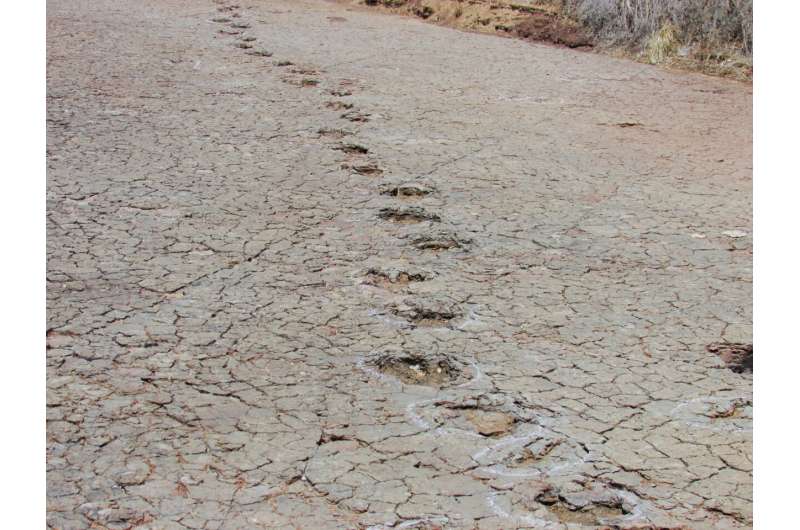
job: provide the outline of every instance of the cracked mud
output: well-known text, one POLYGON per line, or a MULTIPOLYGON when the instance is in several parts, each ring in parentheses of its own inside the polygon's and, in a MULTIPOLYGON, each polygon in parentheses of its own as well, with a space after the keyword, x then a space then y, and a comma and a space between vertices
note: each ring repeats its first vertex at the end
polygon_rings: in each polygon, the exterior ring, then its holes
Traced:
POLYGON ((748 87, 719 79, 669 72, 613 58, 451 30, 337 3, 314 0, 267 0, 239 5, 225 0, 145 0, 134 2, 52 0, 48 1, 47 365, 47 526, 54 529, 455 528, 748 528, 752 526, 751 97, 748 87))

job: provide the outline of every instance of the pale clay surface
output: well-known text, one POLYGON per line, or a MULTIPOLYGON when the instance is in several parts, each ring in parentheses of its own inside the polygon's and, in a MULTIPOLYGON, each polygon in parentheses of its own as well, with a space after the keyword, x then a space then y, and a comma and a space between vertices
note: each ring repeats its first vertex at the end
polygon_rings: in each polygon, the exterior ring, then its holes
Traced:
POLYGON ((751 90, 743 84, 649 67, 593 54, 444 29, 423 22, 314 0, 243 0, 240 7, 203 0, 51 0, 48 4, 48 525, 52 528, 248 529, 253 528, 530 528, 639 527, 742 528, 752 525, 752 376, 733 373, 704 348, 713 341, 751 342, 751 90), (423 365, 391 360, 430 358, 434 382, 424 379, 423 365))

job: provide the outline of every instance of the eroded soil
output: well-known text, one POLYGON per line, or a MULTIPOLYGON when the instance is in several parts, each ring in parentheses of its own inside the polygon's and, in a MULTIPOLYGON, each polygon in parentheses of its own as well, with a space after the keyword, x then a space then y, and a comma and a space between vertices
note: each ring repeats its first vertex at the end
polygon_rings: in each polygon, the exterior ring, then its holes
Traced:
POLYGON ((751 94, 742 85, 569 50, 451 30, 407 18, 313 0, 243 2, 200 0, 51 0, 48 4, 48 250, 47 397, 48 527, 61 529, 446 528, 746 528, 752 525, 752 375, 746 368, 751 332, 751 94))

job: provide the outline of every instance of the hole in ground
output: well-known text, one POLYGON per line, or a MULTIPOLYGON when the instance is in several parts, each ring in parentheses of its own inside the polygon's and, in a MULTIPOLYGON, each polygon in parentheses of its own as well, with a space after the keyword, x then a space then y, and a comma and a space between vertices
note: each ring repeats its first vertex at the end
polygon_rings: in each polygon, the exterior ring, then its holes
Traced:
POLYGON ((267 50, 261 49, 257 49, 253 50, 250 50, 246 52, 247 54, 255 56, 266 57, 270 57, 274 54, 273 53, 267 50))
POLYGON ((558 519, 561 523, 569 523, 589 525, 601 525, 605 519, 617 518, 627 514, 620 506, 607 506, 599 504, 592 505, 579 509, 572 508, 567 504, 559 502, 550 505, 546 505, 549 512, 558 519))
POLYGON ((412 240, 412 245, 421 250, 427 250, 438 251, 452 249, 466 249, 471 240, 466 238, 462 238, 450 232, 439 232, 431 234, 425 234, 417 236, 412 240))
POLYGON ((562 523, 588 525, 600 525, 607 524, 607 520, 621 517, 631 513, 630 507, 626 507, 623 501, 614 491, 604 488, 595 488, 572 493, 558 493, 553 487, 547 487, 535 496, 535 503, 545 507, 549 513, 562 523))
POLYGON ((347 89, 331 89, 327 92, 330 94, 337 97, 343 97, 352 95, 352 91, 351 91, 347 89))
POLYGON ((359 112, 350 110, 350 111, 345 113, 340 116, 341 118, 346 119, 353 122, 365 122, 369 121, 369 114, 359 112))
POLYGON ((464 368, 444 355, 426 356, 419 354, 410 354, 397 356, 389 355, 382 355, 369 363, 374 366, 381 372, 392 376, 407 384, 441 387, 446 386, 464 378, 464 368))
POLYGON ((367 154, 370 150, 366 147, 358 144, 352 143, 346 143, 339 146, 334 149, 340 150, 348 154, 367 154))
POLYGON ((315 86, 319 84, 319 80, 311 78, 300 78, 294 77, 286 76, 282 77, 282 81, 288 84, 302 88, 315 86))
POLYGON ((709 409, 703 414, 712 419, 733 418, 737 418, 749 416, 752 417, 752 401, 745 399, 733 399, 727 402, 715 402, 711 403, 709 409))
MULTIPOLYGON (((437 401, 423 409, 418 409, 419 416, 428 423, 441 427, 451 427, 493 438, 502 438, 516 433, 518 427, 523 427, 537 422, 540 415, 539 409, 521 398, 511 398, 502 393, 492 392, 437 401)), ((508 456, 503 446, 498 446, 484 455, 475 457, 481 464, 496 463, 508 456)), ((507 447, 509 451, 515 448, 513 444, 507 447)))
POLYGON ((340 139, 353 133, 339 129, 327 128, 321 128, 317 131, 320 136, 330 137, 331 138, 340 139))
POLYGON ((433 298, 430 299, 425 298, 421 299, 409 299, 405 300, 400 304, 396 304, 390 307, 390 311, 395 315, 400 317, 406 320, 415 327, 447 327, 453 320, 462 316, 456 304, 449 300, 433 298))
POLYGON ((383 170, 380 168, 373 162, 362 164, 343 164, 342 168, 351 170, 358 174, 370 176, 376 176, 382 174, 383 170))
POLYGON ((353 108, 354 104, 340 101, 329 101, 324 105, 328 108, 335 110, 348 110, 353 108))
POLYGON ((403 288, 411 283, 427 281, 434 275, 426 271, 413 271, 394 268, 378 269, 372 268, 367 271, 365 278, 365 283, 375 286, 391 289, 403 288))
POLYGON ((306 75, 311 76, 320 74, 316 69, 304 67, 290 68, 290 72, 295 74, 302 75, 306 75))
POLYGON ((527 467, 540 461, 549 455, 555 449, 563 443, 563 439, 554 439, 540 438, 534 442, 523 447, 520 451, 514 453, 507 458, 505 462, 506 465, 513 468, 522 467, 527 467))
POLYGON ((436 214, 430 213, 419 207, 395 208, 381 208, 378 214, 379 218, 393 222, 405 224, 417 223, 425 221, 436 222, 440 222, 441 218, 436 214))
POLYGON ((404 183, 396 185, 386 185, 381 188, 380 192, 381 194, 402 199, 414 199, 423 197, 432 193, 435 191, 433 187, 419 183, 415 183, 404 183))
POLYGON ((753 345, 741 343, 712 343, 705 348, 709 353, 713 353, 720 357, 729 369, 736 373, 753 373, 753 345))

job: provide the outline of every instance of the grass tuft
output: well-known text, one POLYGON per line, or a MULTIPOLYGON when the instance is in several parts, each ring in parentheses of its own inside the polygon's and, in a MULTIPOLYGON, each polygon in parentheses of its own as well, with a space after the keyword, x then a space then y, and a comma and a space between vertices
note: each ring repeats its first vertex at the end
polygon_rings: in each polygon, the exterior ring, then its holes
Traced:
POLYGON ((674 24, 667 22, 657 31, 653 33, 647 41, 645 47, 645 53, 650 63, 655 64, 663 63, 672 57, 677 53, 680 42, 678 38, 678 29, 674 24))

